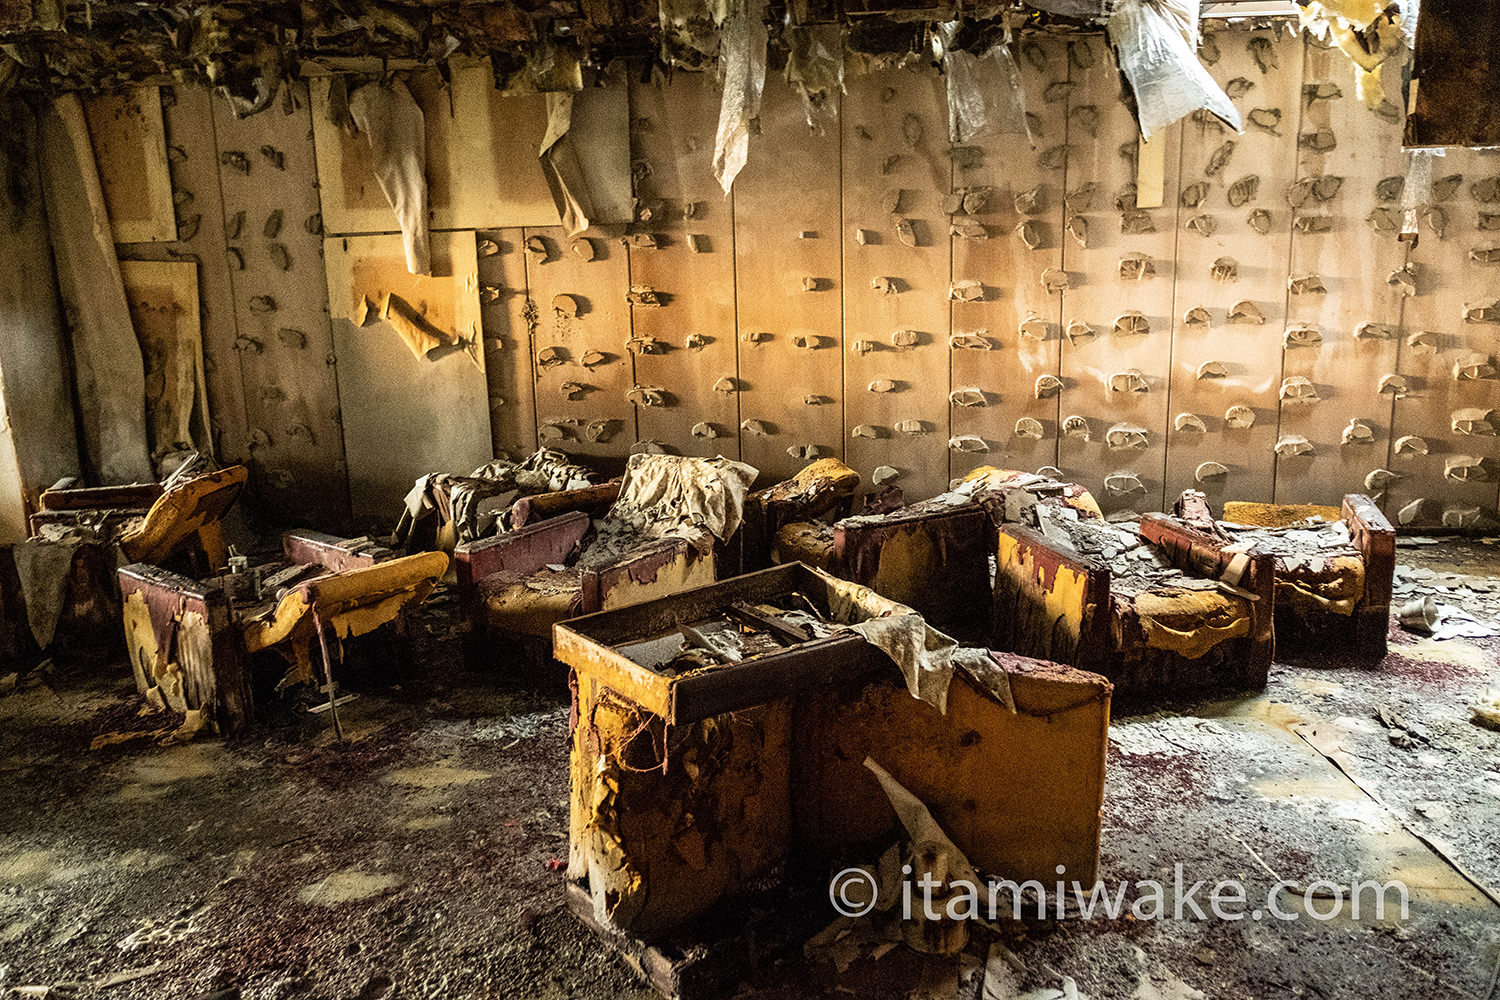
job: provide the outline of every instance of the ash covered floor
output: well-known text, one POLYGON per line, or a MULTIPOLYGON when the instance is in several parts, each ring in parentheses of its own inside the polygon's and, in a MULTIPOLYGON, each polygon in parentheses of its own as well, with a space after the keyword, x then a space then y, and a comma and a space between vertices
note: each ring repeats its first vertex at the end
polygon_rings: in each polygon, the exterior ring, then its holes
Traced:
MULTIPOLYGON (((440 597, 420 614, 417 667, 396 686, 372 688, 340 711, 351 742, 338 746, 325 718, 286 711, 247 739, 163 747, 142 735, 161 724, 142 716, 125 666, 110 680, 60 667, 34 674, 0 701, 0 996, 187 1000, 204 996, 349 1000, 404 997, 655 997, 565 910, 562 898, 567 819, 566 696, 463 670, 452 604, 440 597)), ((1392 651, 1378 670, 1296 660, 1296 650, 1281 649, 1266 694, 1113 720, 1101 871, 1107 881, 1172 880, 1180 862, 1186 882, 1237 879, 1262 900, 1275 882, 1402 878, 1411 888, 1409 920, 1082 920, 1006 923, 1000 938, 1026 970, 1001 961, 990 932, 978 931, 964 955, 939 959, 850 938, 768 970, 742 994, 763 997, 1061 997, 1068 986, 1092 998, 1293 997, 1487 997, 1500 956, 1500 905, 1476 886, 1500 887, 1500 734, 1469 722, 1470 706, 1500 685, 1500 638, 1420 640, 1392 625, 1392 651)), ((1399 548, 1397 562, 1421 570, 1500 579, 1500 546, 1457 540, 1399 548)), ((1459 593, 1456 601, 1482 619, 1500 620, 1500 593, 1459 593)))

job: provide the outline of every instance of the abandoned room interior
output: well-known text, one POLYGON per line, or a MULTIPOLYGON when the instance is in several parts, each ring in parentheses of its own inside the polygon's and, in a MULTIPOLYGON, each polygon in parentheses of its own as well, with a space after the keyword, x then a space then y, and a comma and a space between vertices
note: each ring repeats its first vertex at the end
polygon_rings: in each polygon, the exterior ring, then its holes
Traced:
POLYGON ((1500 998, 1500 61, 1500 6, 1451 0, 132 0, 0 0, 0 1000, 489 1000, 493 998, 1051 1000, 1500 998))

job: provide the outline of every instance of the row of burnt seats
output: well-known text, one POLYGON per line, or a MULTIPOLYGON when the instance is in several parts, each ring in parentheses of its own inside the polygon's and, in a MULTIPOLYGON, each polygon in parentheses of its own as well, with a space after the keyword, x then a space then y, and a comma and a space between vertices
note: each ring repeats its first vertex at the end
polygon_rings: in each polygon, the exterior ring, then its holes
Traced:
MULTIPOLYGON (((1227 513, 1246 522, 1246 533, 1212 517, 1200 494, 1185 494, 1173 515, 1147 514, 1137 520, 1110 522, 1084 487, 1031 473, 981 467, 938 497, 907 504, 896 490, 870 493, 853 512, 860 476, 837 460, 823 458, 784 482, 745 496, 739 530, 706 546, 613 525, 619 482, 522 498, 503 517, 504 533, 458 545, 455 552, 459 591, 481 656, 546 662, 554 624, 578 615, 639 603, 777 562, 802 561, 914 608, 936 626, 962 640, 1093 671, 1108 677, 1125 700, 1263 688, 1279 631, 1290 654, 1324 644, 1376 660, 1385 653, 1395 532, 1369 499, 1353 494, 1340 509, 1231 504, 1227 513)), ((721 475, 707 461, 639 456, 657 463, 703 462, 694 475, 721 475)))

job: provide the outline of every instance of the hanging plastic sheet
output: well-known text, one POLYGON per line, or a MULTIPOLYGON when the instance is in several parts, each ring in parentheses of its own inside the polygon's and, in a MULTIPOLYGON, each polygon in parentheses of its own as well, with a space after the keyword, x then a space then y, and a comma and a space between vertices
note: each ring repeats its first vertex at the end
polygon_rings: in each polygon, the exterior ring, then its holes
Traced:
POLYGON ((579 234, 589 227, 594 211, 587 181, 575 143, 569 135, 573 114, 574 94, 570 92, 548 92, 546 96, 548 115, 547 130, 540 147, 541 166, 566 233, 570 236, 579 234))
POLYGON ((960 22, 950 21, 937 26, 935 30, 943 51, 942 59, 947 89, 950 141, 963 144, 981 136, 1003 134, 1027 135, 1024 101, 1019 70, 1008 48, 1002 44, 994 45, 977 55, 954 45, 960 22))
POLYGON ((714 173, 726 195, 731 191, 734 180, 746 162, 753 121, 758 117, 766 72, 767 33, 764 21, 765 0, 732 0, 723 28, 720 61, 724 74, 724 86, 713 161, 714 173))
POLYGON ((1199 109, 1205 109, 1239 132, 1243 131, 1238 110, 1197 59, 1197 4, 1180 0, 1120 0, 1108 21, 1108 36, 1117 53, 1119 64, 1133 91, 1141 133, 1144 139, 1199 109))
POLYGON ((428 195, 425 177, 425 125, 421 110, 401 80, 393 80, 388 84, 372 83, 362 86, 349 97, 349 111, 358 128, 364 135, 371 151, 374 172, 383 192, 394 210, 402 233, 408 269, 411 274, 430 274, 428 195))
POLYGON ((794 26, 788 13, 782 37, 790 49, 785 72, 787 82, 802 98, 809 128, 821 129, 820 120, 833 121, 838 111, 836 95, 844 92, 843 27, 836 24, 794 26))

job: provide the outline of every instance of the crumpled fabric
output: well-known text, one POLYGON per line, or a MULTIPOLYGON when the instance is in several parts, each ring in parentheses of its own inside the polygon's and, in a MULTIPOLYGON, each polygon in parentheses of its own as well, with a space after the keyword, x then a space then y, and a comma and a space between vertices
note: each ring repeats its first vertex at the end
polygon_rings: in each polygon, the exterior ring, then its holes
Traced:
POLYGON ((1228 97, 1208 73, 1195 54, 1197 39, 1197 3, 1190 0, 1119 0, 1106 26, 1121 69, 1134 92, 1138 122, 1144 139, 1201 108, 1209 111, 1237 132, 1243 131, 1240 115, 1228 97))
POLYGON ((368 144, 372 155, 374 172, 382 190, 395 212, 403 237, 403 242, 409 273, 431 274, 429 235, 428 194, 425 176, 425 125, 421 109, 401 80, 392 80, 389 84, 369 83, 354 91, 349 100, 349 112, 368 144))
POLYGON ((856 632, 891 658, 905 677, 908 693, 945 713, 947 694, 955 668, 962 667, 1011 710, 1016 710, 1007 677, 1003 672, 983 668, 990 658, 985 650, 958 646, 957 641, 931 626, 914 609, 879 595, 870 588, 847 581, 834 580, 829 592, 829 618, 846 629, 856 632))
POLYGON ((979 55, 951 46, 959 28, 958 20, 937 25, 937 35, 943 47, 943 62, 947 91, 950 141, 956 143, 968 142, 978 137, 999 134, 1023 135, 1028 133, 1019 68, 1006 45, 995 45, 979 55))
POLYGON ((713 162, 714 173, 727 197, 735 179, 747 161, 752 122, 759 114, 765 79, 768 36, 764 20, 765 0, 732 0, 723 28, 719 61, 725 75, 713 162))
POLYGON ((789 49, 785 71, 786 81, 801 97, 808 126, 814 129, 821 129, 820 119, 831 121, 838 113, 837 95, 844 91, 843 27, 837 24, 794 25, 788 12, 782 36, 789 49))
POLYGON ((701 553, 711 549, 715 539, 728 539, 740 526, 748 490, 759 473, 754 467, 719 456, 711 459, 637 453, 629 458, 618 499, 601 525, 593 551, 600 552, 618 536, 687 538, 701 553))
POLYGON ((31 632, 39 648, 46 649, 52 641, 66 598, 73 558, 78 546, 89 543, 86 538, 78 538, 56 541, 34 538, 14 544, 13 556, 31 632))
POLYGON ((588 228, 595 213, 576 145, 569 134, 573 112, 574 94, 570 92, 547 92, 548 125, 538 153, 541 166, 566 233, 570 236, 577 235, 588 228))

